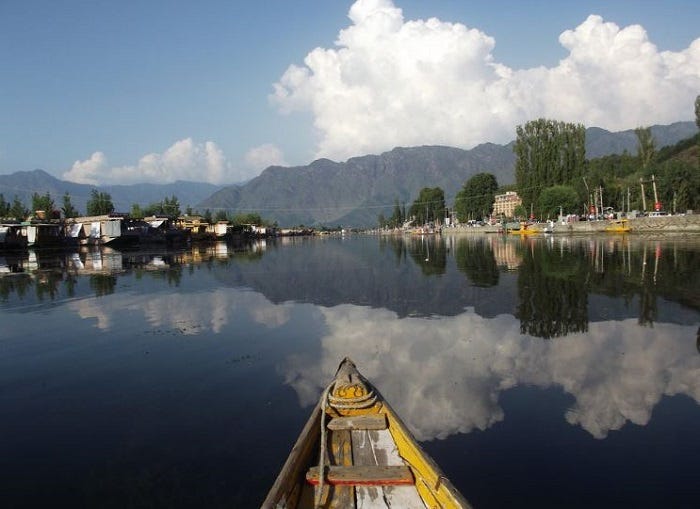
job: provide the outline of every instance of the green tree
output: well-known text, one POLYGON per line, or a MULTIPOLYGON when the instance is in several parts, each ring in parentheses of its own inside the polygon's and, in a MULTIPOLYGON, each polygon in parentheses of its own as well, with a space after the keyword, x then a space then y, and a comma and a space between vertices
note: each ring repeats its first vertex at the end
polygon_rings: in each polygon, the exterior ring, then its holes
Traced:
POLYGON ((4 195, 0 193, 0 217, 8 217, 10 214, 11 203, 5 201, 4 195))
MULTIPOLYGON (((700 96, 699 94, 696 98, 695 103, 695 121, 698 128, 700 129, 700 96)), ((700 136, 698 136, 698 165, 700 168, 700 136)))
POLYGON ((677 211, 685 211, 691 209, 700 209, 700 172, 690 164, 675 160, 671 160, 662 164, 659 169, 659 176, 657 180, 659 199, 663 204, 668 204, 668 208, 677 211))
POLYGON ((110 195, 105 192, 98 192, 95 188, 91 192, 91 197, 87 204, 87 215, 90 216, 104 215, 114 212, 114 206, 110 195))
POLYGON ((422 188, 418 197, 413 203, 410 208, 409 215, 413 216, 418 224, 423 224, 441 219, 444 215, 445 211, 445 206, 444 191, 438 187, 433 188, 422 188))
POLYGON ((585 172, 585 129, 583 125, 544 119, 537 119, 515 129, 517 135, 514 150, 516 154, 516 183, 525 208, 529 210, 532 204, 536 204, 542 190, 553 185, 568 184, 580 178, 585 172))
POLYGON ((131 218, 137 219, 141 219, 145 217, 145 215, 141 207, 138 203, 134 203, 131 207, 130 214, 129 214, 131 218))
POLYGON ((170 198, 166 197, 163 202, 163 208, 162 213, 167 215, 170 217, 179 217, 181 214, 180 205, 178 200, 176 196, 172 195, 170 198))
POLYGON ((21 200, 15 195, 11 206, 9 212, 9 216, 14 218, 17 220, 24 220, 29 215, 30 211, 26 208, 21 200))
POLYGON ((649 169, 655 154, 655 142, 650 127, 639 127, 634 130, 638 141, 638 151, 637 153, 641 167, 645 172, 649 169))
POLYGON ((580 203, 579 196, 575 189, 571 186, 558 185, 544 189, 540 195, 538 202, 538 208, 542 218, 557 218, 561 209, 565 213, 569 213, 574 212, 580 209, 580 203))
POLYGON ((61 209, 65 218, 73 218, 79 216, 79 211, 72 205, 70 194, 67 192, 65 192, 62 199, 63 205, 61 209))
POLYGON ((519 205, 514 208, 514 212, 513 213, 515 218, 520 218, 522 219, 527 217, 528 216, 528 212, 523 205, 519 205))
POLYGON ((387 219, 385 223, 388 227, 395 228, 399 227, 405 222, 404 211, 401 207, 397 198, 395 200, 392 215, 389 219, 387 219))
POLYGON ((467 180, 463 187, 457 194, 455 200, 455 211, 460 222, 465 222, 469 219, 481 219, 490 214, 494 201, 495 193, 499 187, 495 176, 489 173, 478 173, 467 180))
POLYGON ((203 215, 203 219, 205 222, 210 224, 213 223, 213 218, 212 213, 210 209, 206 209, 203 215))
POLYGON ((32 195, 32 211, 44 211, 48 217, 55 208, 55 204, 49 192, 47 192, 43 195, 39 195, 38 193, 34 192, 32 195))

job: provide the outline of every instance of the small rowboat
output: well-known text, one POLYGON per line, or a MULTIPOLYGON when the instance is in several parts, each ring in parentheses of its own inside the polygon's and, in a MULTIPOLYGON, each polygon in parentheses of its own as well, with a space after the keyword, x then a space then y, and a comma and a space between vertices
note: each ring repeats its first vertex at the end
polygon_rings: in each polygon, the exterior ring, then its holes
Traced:
POLYGON ((470 508, 469 504, 444 475, 434 461, 423 451, 405 425, 377 390, 361 375, 352 361, 346 357, 341 363, 333 381, 325 390, 262 505, 264 509, 281 508, 370 508, 470 508))

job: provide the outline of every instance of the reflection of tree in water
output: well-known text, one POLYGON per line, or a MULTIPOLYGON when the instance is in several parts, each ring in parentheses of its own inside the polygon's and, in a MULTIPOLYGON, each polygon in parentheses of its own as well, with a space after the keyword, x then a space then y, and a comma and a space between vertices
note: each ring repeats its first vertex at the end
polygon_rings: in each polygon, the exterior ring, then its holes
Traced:
POLYGON ((458 269, 466 274, 472 284, 478 287, 490 287, 498 285, 499 279, 499 271, 493 250, 484 237, 480 237, 476 239, 466 238, 458 238, 455 250, 455 262, 458 269))
POLYGON ((407 252, 406 245, 402 236, 389 235, 380 237, 380 251, 386 250, 387 248, 392 250, 395 254, 397 265, 399 265, 406 260, 407 252))
POLYGON ((640 325, 651 325, 658 320, 658 306, 657 299, 661 297, 678 302, 692 309, 700 310, 700 294, 697 290, 700 286, 700 273, 696 269, 700 264, 700 253, 693 247, 688 248, 679 243, 644 242, 634 247, 629 242, 605 243, 600 241, 595 243, 595 248, 588 251, 593 269, 591 280, 592 291, 614 297, 624 297, 629 303, 636 296, 639 300, 638 321, 640 325))
POLYGON ((59 295, 59 284, 63 279, 63 272, 45 271, 47 272, 41 272, 36 274, 36 286, 35 286, 37 298, 41 301, 47 297, 51 300, 53 300, 59 295))
POLYGON ((16 294, 21 300, 25 297, 29 288, 33 283, 31 276, 28 274, 18 274, 7 277, 0 277, 0 296, 3 301, 7 301, 11 294, 16 294))
POLYGON ((588 269, 585 259, 579 254, 567 250, 559 251, 548 250, 543 244, 531 245, 527 243, 522 253, 523 261, 519 269, 518 284, 519 303, 516 316, 520 319, 522 333, 546 339, 563 336, 570 333, 584 332, 588 330, 588 301, 587 276, 588 269))
POLYGON ((96 274, 90 276, 90 287, 95 291, 95 295, 98 297, 113 294, 116 286, 116 282, 117 280, 116 276, 105 274, 96 274))
POLYGON ((437 275, 441 275, 445 273, 447 260, 447 251, 443 237, 432 235, 420 235, 422 236, 412 237, 408 246, 410 256, 420 267, 423 274, 427 276, 437 275))
POLYGON ((65 278, 64 285, 66 289, 66 295, 69 297, 75 297, 75 290, 77 283, 77 278, 75 275, 68 273, 65 278))

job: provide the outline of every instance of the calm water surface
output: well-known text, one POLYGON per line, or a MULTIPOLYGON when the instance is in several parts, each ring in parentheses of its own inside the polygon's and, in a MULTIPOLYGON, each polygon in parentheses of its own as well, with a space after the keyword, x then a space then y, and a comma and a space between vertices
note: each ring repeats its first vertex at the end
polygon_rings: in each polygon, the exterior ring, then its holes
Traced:
POLYGON ((519 239, 490 236, 389 238, 361 237, 293 239, 234 247, 224 245, 180 251, 0 253, 0 507, 258 507, 321 392, 343 356, 351 356, 363 373, 377 385, 454 483, 477 508, 524 507, 696 507, 700 496, 697 470, 700 447, 700 239, 616 237, 519 239))

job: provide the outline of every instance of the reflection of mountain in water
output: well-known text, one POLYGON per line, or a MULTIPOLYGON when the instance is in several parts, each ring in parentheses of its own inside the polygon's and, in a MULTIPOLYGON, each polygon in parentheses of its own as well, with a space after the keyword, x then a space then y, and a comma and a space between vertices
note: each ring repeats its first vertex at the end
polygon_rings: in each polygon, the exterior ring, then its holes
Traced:
POLYGON ((399 316, 457 316, 469 307, 486 318, 508 313, 520 317, 522 332, 547 338, 585 330, 589 321, 634 318, 644 325, 662 321, 688 322, 687 309, 700 309, 698 297, 700 249, 683 241, 649 241, 619 237, 526 239, 489 235, 446 237, 439 236, 294 238, 246 246, 217 245, 170 252, 123 252, 108 250, 69 253, 39 252, 0 258, 0 283, 0 298, 7 300, 14 296, 24 300, 49 301, 61 297, 86 295, 85 285, 78 284, 82 276, 90 277, 90 294, 107 295, 119 290, 119 277, 148 275, 153 285, 162 285, 162 291, 201 291, 206 282, 195 273, 205 270, 222 286, 252 288, 274 303, 303 302, 329 307, 351 304, 391 310, 399 316), (660 317, 659 299, 680 303, 680 307, 666 305, 660 317), (187 273, 187 285, 180 284, 187 273))
POLYGON ((394 237, 359 237, 346 240, 335 238, 324 240, 300 240, 296 243, 269 248, 258 264, 235 273, 220 273, 219 277, 226 278, 229 284, 246 286, 262 293, 273 302, 299 301, 330 307, 345 303, 389 309, 401 316, 426 316, 439 315, 452 316, 462 313, 465 308, 472 307, 482 316, 493 316, 504 313, 513 313, 516 306, 516 275, 506 273, 500 279, 496 277, 499 287, 488 287, 478 280, 476 285, 454 262, 455 251, 463 250, 468 239, 413 236, 408 238, 394 237))

